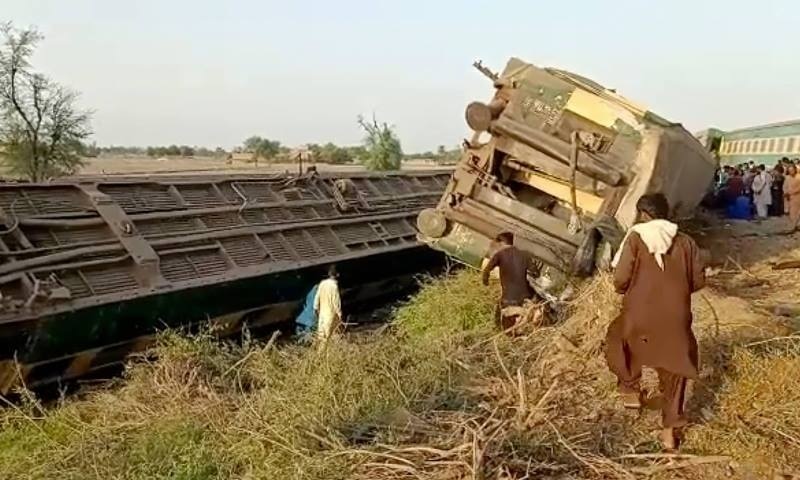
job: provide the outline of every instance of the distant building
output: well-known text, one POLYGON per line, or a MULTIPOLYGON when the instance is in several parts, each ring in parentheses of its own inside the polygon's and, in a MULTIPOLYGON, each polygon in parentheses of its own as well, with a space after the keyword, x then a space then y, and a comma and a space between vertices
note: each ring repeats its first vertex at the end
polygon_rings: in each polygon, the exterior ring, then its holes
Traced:
POLYGON ((796 158, 800 157, 800 120, 788 121, 740 129, 721 133, 718 151, 721 165, 733 165, 752 161, 758 164, 773 165, 783 157, 796 158))

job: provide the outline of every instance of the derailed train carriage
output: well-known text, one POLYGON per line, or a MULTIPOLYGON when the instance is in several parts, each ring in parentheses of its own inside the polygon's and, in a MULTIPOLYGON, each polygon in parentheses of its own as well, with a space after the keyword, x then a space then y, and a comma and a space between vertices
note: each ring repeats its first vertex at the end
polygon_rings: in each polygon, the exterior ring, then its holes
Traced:
POLYGON ((477 267, 489 254, 491 239, 501 231, 514 232, 517 245, 542 260, 547 267, 545 276, 554 289, 572 275, 590 275, 600 259, 607 259, 636 218, 635 202, 645 193, 660 192, 668 197, 674 217, 690 216, 704 196, 715 171, 716 161, 696 139, 679 124, 668 121, 589 79, 559 69, 540 68, 513 57, 499 76, 478 63, 474 65, 494 82, 495 94, 489 103, 473 102, 466 108, 466 121, 474 132, 437 207, 423 211, 417 221, 423 242, 477 267))
POLYGON ((109 177, 48 184, 0 184, 0 395, 21 382, 30 387, 95 371, 120 362, 129 353, 146 348, 159 328, 185 327, 213 321, 219 335, 234 334, 245 325, 252 329, 292 319, 308 290, 323 277, 326 266, 335 262, 340 270, 344 302, 353 308, 412 285, 415 274, 442 265, 442 255, 417 242, 414 219, 423 208, 435 206, 449 178, 449 170, 396 174, 366 174, 291 176, 186 176, 139 178, 109 177))

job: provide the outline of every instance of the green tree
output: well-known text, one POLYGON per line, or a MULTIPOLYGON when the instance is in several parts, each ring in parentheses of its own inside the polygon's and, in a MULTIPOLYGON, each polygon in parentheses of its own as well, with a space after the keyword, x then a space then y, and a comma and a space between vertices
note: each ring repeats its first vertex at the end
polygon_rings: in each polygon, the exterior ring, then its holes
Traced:
POLYGON ((345 147, 347 151, 348 151, 353 162, 363 162, 367 155, 367 151, 365 147, 360 145, 355 146, 345 147))
POLYGON ((274 141, 258 136, 251 136, 244 141, 243 145, 245 151, 253 154, 254 160, 257 161, 259 157, 268 160, 274 158, 285 150, 279 141, 274 141))
POLYGON ((317 162, 321 160, 320 159, 322 154, 322 147, 318 144, 315 143, 311 143, 306 145, 312 157, 313 161, 317 162))
POLYGON ((3 160, 11 171, 32 181, 39 181, 76 172, 83 163, 81 156, 84 142, 91 134, 90 126, 91 112, 78 109, 75 105, 78 97, 77 93, 60 85, 34 70, 30 59, 43 36, 35 29, 17 29, 10 23, 0 23, 0 148, 3 152, 3 160))
POLYGON ((323 163, 336 164, 344 164, 352 162, 353 158, 349 150, 345 148, 337 146, 331 142, 329 142, 322 146, 315 144, 309 145, 309 148, 315 161, 323 163))
POLYGON ((264 140, 259 136, 252 136, 248 138, 243 142, 244 151, 248 152, 255 153, 259 150, 261 143, 264 140))
POLYGON ((262 157, 266 159, 272 159, 283 151, 283 147, 279 141, 272 141, 267 139, 263 139, 259 151, 262 157))
POLYGON ((366 154, 362 161, 367 168, 371 170, 400 170, 403 154, 400 141, 394 132, 392 127, 384 122, 379 124, 374 116, 371 122, 365 121, 363 117, 359 115, 358 120, 359 125, 363 128, 366 133, 364 141, 364 146, 366 149, 366 154))
POLYGON ((331 159, 330 163, 339 165, 351 163, 354 160, 350 152, 347 148, 340 147, 335 145, 330 157, 331 159))
POLYGON ((180 155, 184 157, 193 157, 195 154, 195 150, 192 146, 182 145, 180 148, 180 155))

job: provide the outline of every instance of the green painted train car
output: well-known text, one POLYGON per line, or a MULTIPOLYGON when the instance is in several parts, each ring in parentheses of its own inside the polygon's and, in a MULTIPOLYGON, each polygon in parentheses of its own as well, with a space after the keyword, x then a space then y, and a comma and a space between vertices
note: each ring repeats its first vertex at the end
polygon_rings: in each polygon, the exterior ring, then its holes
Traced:
POLYGON ((734 165, 752 161, 757 164, 774 165, 783 157, 794 158, 800 158, 800 120, 794 120, 746 128, 722 133, 722 137, 719 146, 720 165, 734 165))

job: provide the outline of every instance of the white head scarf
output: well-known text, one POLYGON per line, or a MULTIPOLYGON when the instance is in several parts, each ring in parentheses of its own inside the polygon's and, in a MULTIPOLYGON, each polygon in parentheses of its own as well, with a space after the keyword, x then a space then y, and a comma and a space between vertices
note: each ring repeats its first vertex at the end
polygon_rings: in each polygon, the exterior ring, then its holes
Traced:
POLYGON ((664 270, 663 257, 671 247, 678 230, 678 226, 671 222, 661 219, 658 219, 634 225, 627 233, 615 255, 612 261, 612 267, 616 268, 621 256, 623 248, 629 237, 632 232, 636 232, 648 249, 648 252, 654 256, 658 266, 664 270))

